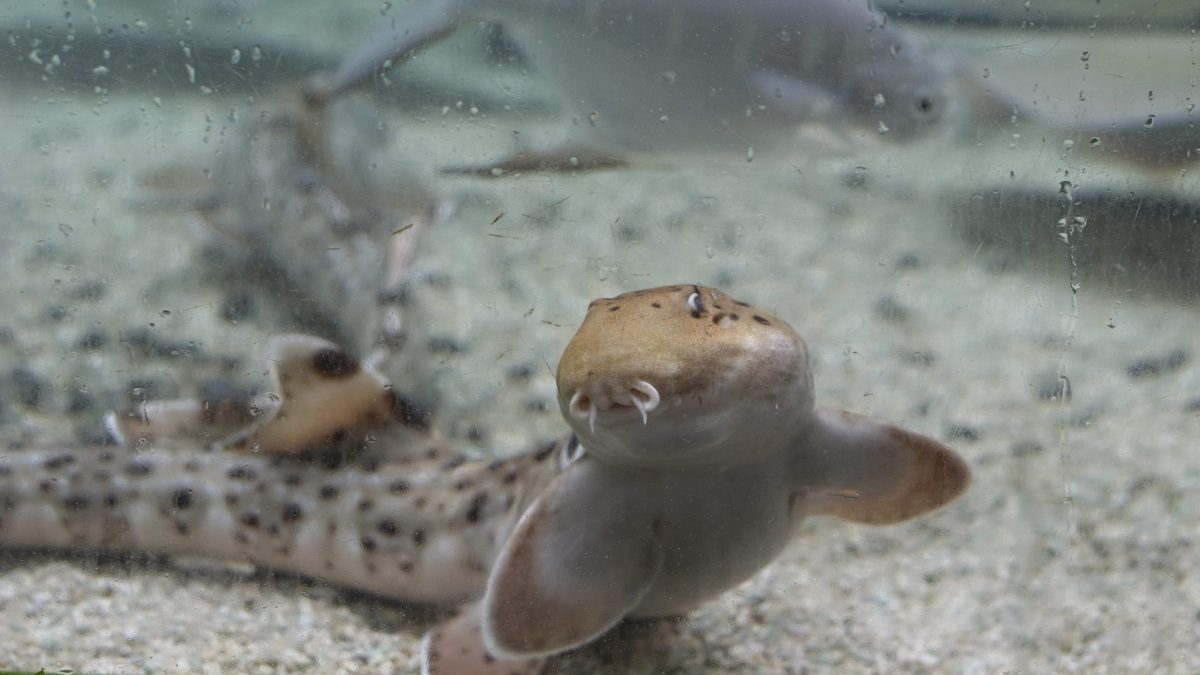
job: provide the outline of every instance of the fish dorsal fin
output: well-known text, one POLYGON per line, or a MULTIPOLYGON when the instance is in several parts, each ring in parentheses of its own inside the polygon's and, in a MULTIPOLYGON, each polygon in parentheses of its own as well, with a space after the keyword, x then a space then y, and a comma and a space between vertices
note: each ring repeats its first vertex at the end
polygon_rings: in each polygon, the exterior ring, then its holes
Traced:
POLYGON ((427 632, 422 642, 421 667, 422 675, 536 675, 542 671, 545 660, 539 657, 510 659, 497 658, 487 650, 482 638, 479 603, 473 603, 462 608, 458 615, 435 626, 427 632))
POLYGON ((819 409, 803 453, 802 480, 816 482, 806 488, 805 510, 813 514, 828 515, 855 522, 870 524, 889 524, 909 519, 943 506, 964 492, 970 483, 970 472, 964 461, 950 449, 934 440, 889 424, 847 412, 819 409))
POLYGON ((637 508, 621 505, 619 478, 614 480, 592 462, 579 462, 558 478, 528 509, 505 544, 491 572, 483 602, 483 633, 486 646, 499 656, 536 656, 560 652, 587 643, 617 624, 630 611, 635 608, 657 578, 664 558, 655 534, 653 519, 637 508))
POLYGON ((252 426, 224 442, 231 447, 242 445, 267 453, 299 452, 338 433, 372 420, 377 423, 388 418, 391 401, 386 379, 370 365, 365 365, 332 343, 315 336, 292 334, 273 337, 267 345, 266 355, 271 371, 271 391, 259 405, 266 413, 260 426, 252 426))
POLYGON ((377 428, 397 420, 416 430, 422 429, 424 419, 412 419, 406 403, 391 387, 385 377, 369 363, 361 363, 332 343, 314 336, 291 334, 272 337, 264 351, 270 374, 269 392, 252 398, 234 391, 192 399, 146 402, 129 414, 108 416, 109 431, 125 446, 148 442, 164 445, 204 443, 223 449, 283 454, 300 454, 356 429, 377 428))

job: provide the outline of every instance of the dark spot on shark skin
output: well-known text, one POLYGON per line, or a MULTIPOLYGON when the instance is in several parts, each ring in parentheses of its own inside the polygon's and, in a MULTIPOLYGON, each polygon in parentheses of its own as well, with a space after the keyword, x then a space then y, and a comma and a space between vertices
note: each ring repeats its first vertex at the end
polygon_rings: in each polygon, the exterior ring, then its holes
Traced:
POLYGON ((176 521, 175 526, 177 533, 183 536, 187 536, 190 530, 189 526, 186 522, 182 521, 176 521))
POLYGON ((651 307, 658 309, 662 307, 661 303, 655 302, 651 302, 651 307))
POLYGON ((761 316, 757 315, 753 315, 753 320, 763 325, 771 325, 769 320, 761 316))
POLYGON ((743 307, 749 307, 752 306, 748 303, 742 301, 736 300, 734 300, 734 304, 743 307))
POLYGON ((256 472, 245 466, 236 466, 227 471, 227 477, 232 480, 253 480, 257 478, 256 472))
POLYGON ((84 510, 90 506, 90 501, 87 497, 80 495, 71 495, 63 498, 62 504, 65 509, 76 512, 84 510))
POLYGON ((184 465, 184 471, 188 473, 196 473, 200 471, 201 465, 198 461, 194 460, 188 460, 184 465))
POLYGON ((244 525, 250 528, 255 529, 260 526, 260 518, 258 514, 254 512, 247 512, 242 515, 239 520, 244 525))
POLYGON ((470 523, 477 523, 480 519, 482 515, 482 511, 488 500, 488 494, 481 492, 475 495, 466 514, 466 520, 470 523))
POLYGON ((193 504, 193 489, 186 487, 181 487, 176 489, 172 496, 172 502, 177 510, 186 510, 193 504))
POLYGON ((443 470, 447 471, 451 471, 458 468, 464 464, 465 464, 468 458, 464 455, 457 455, 442 466, 443 470))
POLYGON ((371 538, 365 536, 361 538, 360 543, 363 549, 369 552, 372 552, 376 550, 377 546, 376 542, 371 538))
POLYGON ((382 535, 389 537, 393 537, 397 535, 399 531, 399 527, 393 519, 389 518, 384 518, 377 523, 376 528, 382 535))
POLYGON ((270 523, 266 528, 267 536, 274 537, 278 537, 281 531, 279 525, 275 523, 270 523))
POLYGON ((120 500, 118 496, 114 494, 109 494, 104 497, 102 504, 107 508, 114 508, 118 505, 120 500))
POLYGON ((398 566, 398 569, 403 573, 408 574, 413 571, 413 564, 408 561, 401 561, 398 566))
POLYGON ((48 471, 54 471, 63 468, 73 463, 77 460, 73 455, 67 454, 61 454, 47 459, 43 464, 43 468, 48 471))
POLYGON ((298 521, 302 518, 304 513, 302 507, 293 501, 284 505, 281 515, 281 518, 284 523, 290 523, 298 521))
POLYGON ((456 482, 453 486, 456 491, 463 491, 467 489, 473 485, 472 481, 465 480, 461 480, 456 482))
POLYGON ((134 460, 127 464, 125 468, 125 473, 132 477, 144 477, 150 475, 154 470, 153 464, 137 460, 134 460))
POLYGON ((401 478, 393 481, 389 484, 388 489, 392 494, 398 495, 407 492, 410 488, 409 482, 401 478))
POLYGON ((229 493, 224 496, 224 501, 226 505, 231 507, 236 505, 239 500, 239 495, 235 493, 229 493))
POLYGON ((44 494, 50 493, 54 488, 54 481, 49 479, 44 479, 39 482, 38 488, 40 492, 44 494))
POLYGON ((329 501, 334 499, 338 496, 340 491, 338 487, 334 485, 328 484, 321 487, 318 493, 319 498, 324 501, 329 501))
POLYGON ((718 313, 713 316, 712 321, 713 324, 718 324, 728 315, 724 313, 718 313))
POLYGON ((620 310, 622 308, 618 305, 614 305, 610 307, 609 308, 608 312, 615 312, 620 310))
POLYGON ((358 510, 364 512, 370 510, 373 506, 373 501, 369 499, 362 499, 357 506, 358 510))
POLYGON ((412 540, 414 545, 418 547, 422 546, 425 542, 426 539, 426 535, 423 529, 415 529, 412 533, 412 540))
POLYGON ((321 349, 314 354, 311 360, 311 365, 318 375, 329 379, 349 377, 359 371, 359 364, 357 360, 344 352, 332 349, 321 349))
POLYGON ((284 479, 284 484, 291 487, 299 486, 303 482, 303 478, 298 474, 288 474, 284 479))
POLYGON ((0 463, 0 477, 7 476, 11 474, 13 470, 8 466, 0 463))

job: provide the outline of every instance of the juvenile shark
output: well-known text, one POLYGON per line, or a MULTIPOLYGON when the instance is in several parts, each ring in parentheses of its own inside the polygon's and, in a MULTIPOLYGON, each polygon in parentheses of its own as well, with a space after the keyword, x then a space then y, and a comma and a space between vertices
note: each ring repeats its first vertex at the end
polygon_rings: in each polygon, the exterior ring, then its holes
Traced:
POLYGON ((417 0, 391 20, 382 31, 349 56, 327 84, 311 87, 315 102, 333 98, 375 77, 385 65, 402 61, 463 26, 485 21, 501 23, 538 69, 560 90, 562 101, 576 119, 571 139, 562 147, 536 155, 515 156, 499 166, 513 170, 556 163, 607 165, 633 153, 716 151, 740 156, 794 147, 793 130, 816 121, 841 129, 857 124, 896 140, 914 138, 940 126, 955 102, 950 71, 938 60, 925 54, 914 39, 857 0, 660 0, 417 0))
POLYGON ((646 290, 591 302, 586 318, 561 358, 557 373, 559 405, 574 433, 523 456, 479 462, 457 454, 428 429, 427 419, 374 372, 323 340, 294 336, 277 339, 270 347, 280 401, 262 408, 259 400, 158 403, 110 420, 125 448, 22 450, 0 457, 0 546, 187 554, 244 560, 403 600, 467 606, 457 617, 432 628, 423 641, 423 673, 483 675, 537 673, 546 657, 589 642, 626 617, 677 616, 753 575, 781 552, 805 515, 829 515, 861 523, 887 524, 915 517, 948 503, 967 488, 970 470, 954 452, 931 439, 850 413, 816 408, 807 348, 794 329, 775 315, 710 288, 686 285, 646 290))

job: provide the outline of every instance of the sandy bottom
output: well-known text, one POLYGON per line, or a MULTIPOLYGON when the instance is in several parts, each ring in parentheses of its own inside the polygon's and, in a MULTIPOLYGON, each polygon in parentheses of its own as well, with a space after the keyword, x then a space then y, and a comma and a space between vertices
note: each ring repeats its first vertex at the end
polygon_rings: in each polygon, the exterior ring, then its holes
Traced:
MULTIPOLYGON (((800 673, 1195 672, 1200 669, 1200 552, 1196 546, 1200 513, 1200 378, 1197 307, 1082 277, 1075 319, 1066 255, 1012 261, 959 234, 944 195, 969 191, 971 181, 1013 168, 1038 186, 1057 187, 1055 172, 1018 154, 933 142, 854 158, 811 154, 788 162, 682 163, 588 174, 438 179, 433 187, 457 204, 455 216, 428 233, 418 263, 420 332, 413 352, 429 366, 429 379, 405 384, 438 392, 442 427, 460 443, 506 454, 563 431, 554 403, 553 367, 591 298, 682 280, 717 285, 786 317, 806 338, 815 357, 819 402, 885 418, 945 440, 965 455, 976 475, 970 493, 949 508, 915 522, 879 529, 813 519, 780 559, 755 578, 678 621, 627 625, 599 643, 553 661, 554 673, 800 673), (1068 376, 1072 395, 1064 401, 1059 371, 1068 376)), ((204 227, 193 212, 144 206, 137 178, 157 166, 221 151, 229 106, 209 99, 50 99, 29 94, 0 101, 2 155, 21 159, 0 164, 0 413, 6 442, 16 445, 77 444, 101 439, 99 414, 136 398, 186 395, 197 375, 217 372, 256 382, 257 349, 279 327, 250 313, 232 322, 221 317, 228 297, 205 276, 204 227)), ((416 672, 419 636, 433 614, 299 580, 173 563, 7 554, 0 561, 0 666, 99 672, 416 672)), ((521 120, 454 112, 391 120, 419 157, 442 163, 498 153, 521 120)), ((1052 238, 1058 209, 1039 215, 1052 238)))

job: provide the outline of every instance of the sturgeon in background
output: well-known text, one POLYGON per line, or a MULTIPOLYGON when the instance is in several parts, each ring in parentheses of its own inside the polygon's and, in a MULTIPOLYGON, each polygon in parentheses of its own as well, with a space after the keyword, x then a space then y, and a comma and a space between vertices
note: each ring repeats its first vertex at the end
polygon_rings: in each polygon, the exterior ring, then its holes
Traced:
POLYGON ((765 151, 785 152, 796 145, 793 132, 806 125, 823 124, 841 130, 854 126, 897 140, 913 139, 940 127, 954 105, 953 79, 947 67, 926 55, 911 35, 891 25, 864 2, 841 0, 747 0, 739 3, 710 0, 555 0, 431 0, 414 3, 343 63, 329 83, 311 87, 312 100, 319 103, 349 91, 380 74, 386 66, 408 58, 467 24, 499 22, 543 75, 555 84, 575 121, 568 141, 553 150, 515 156, 496 165, 505 169, 618 164, 628 155, 668 152, 713 152, 752 157, 765 151))

